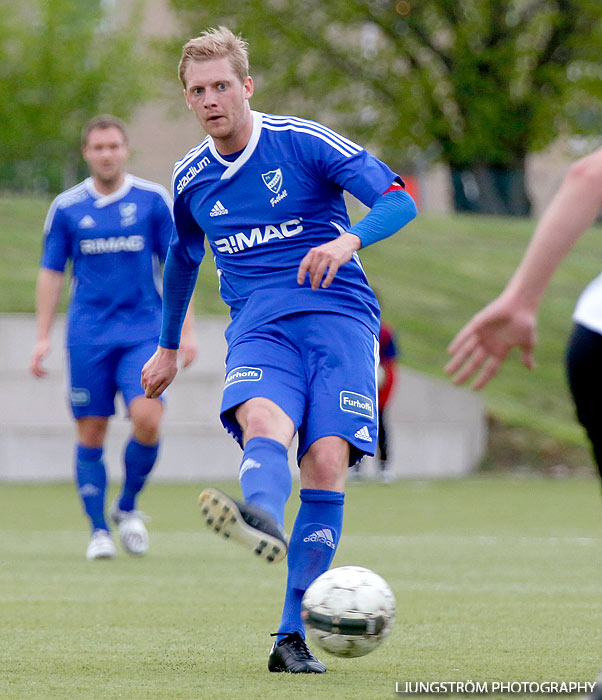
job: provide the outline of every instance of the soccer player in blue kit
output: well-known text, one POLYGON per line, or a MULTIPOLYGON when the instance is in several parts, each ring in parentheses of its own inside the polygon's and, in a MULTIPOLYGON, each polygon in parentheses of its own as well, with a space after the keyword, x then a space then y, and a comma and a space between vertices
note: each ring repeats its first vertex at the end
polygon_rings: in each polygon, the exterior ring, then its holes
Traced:
POLYGON ((175 165, 173 182, 175 231, 165 264, 162 332, 157 350, 141 372, 147 398, 158 397, 175 377, 180 327, 195 281, 207 238, 217 266, 221 296, 231 309, 221 421, 244 449, 239 475, 244 504, 215 489, 204 490, 199 499, 203 516, 217 533, 243 543, 266 561, 280 561, 288 554, 288 575, 283 614, 267 666, 272 672, 321 673, 327 670, 305 644, 300 601, 311 582, 330 567, 341 533, 346 472, 364 454, 374 454, 377 438, 377 383, 379 308, 355 251, 394 233, 416 216, 416 207, 398 175, 359 146, 317 122, 251 111, 249 101, 254 92, 245 42, 224 27, 206 32, 184 46, 179 68, 187 103, 208 136, 175 165), (283 529, 285 506, 292 488, 286 452, 297 432, 301 488, 299 511, 288 543, 283 529), (372 209, 362 221, 350 228, 342 191, 347 190, 372 209))
MULTIPOLYGON (((88 559, 112 558, 116 552, 105 515, 106 471, 102 456, 109 417, 114 414, 115 392, 120 391, 127 406, 133 430, 124 452, 124 480, 121 492, 111 508, 111 519, 118 528, 121 542, 128 554, 141 555, 148 550, 148 535, 142 514, 136 508, 136 499, 157 459, 163 406, 160 400, 146 398, 140 384, 140 369, 155 350, 160 330, 161 308, 159 264, 164 261, 173 229, 171 200, 164 187, 125 173, 125 166, 129 153, 125 124, 110 115, 93 118, 82 131, 82 152, 90 170, 90 178, 59 195, 52 203, 45 221, 43 250, 36 295, 38 334, 31 360, 31 370, 38 378, 47 374, 42 362, 50 350, 50 333, 61 294, 66 264, 71 259, 73 278, 66 339, 71 405, 77 428, 75 472, 79 495, 92 529, 86 555, 88 559)), ((182 343, 182 364, 189 365, 197 354, 192 315, 188 313, 182 343)))

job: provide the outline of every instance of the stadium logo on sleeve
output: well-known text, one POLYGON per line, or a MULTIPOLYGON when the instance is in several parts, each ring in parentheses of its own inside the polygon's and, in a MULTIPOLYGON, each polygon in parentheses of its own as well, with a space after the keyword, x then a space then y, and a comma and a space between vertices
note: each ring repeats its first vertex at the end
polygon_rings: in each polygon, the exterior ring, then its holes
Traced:
POLYGON ((372 418, 374 415, 374 406, 373 402, 369 397, 350 391, 340 391, 340 407, 343 411, 357 414, 372 418))
POLYGON ((191 165, 183 176, 177 181, 176 190, 178 196, 186 186, 188 184, 194 179, 196 175, 200 173, 206 166, 210 164, 210 161, 208 157, 204 156, 200 161, 191 165))
POLYGON ((243 381, 259 381, 262 377, 262 370, 258 368, 246 367, 243 366, 232 369, 227 375, 225 381, 225 388, 226 388, 235 383, 243 381))

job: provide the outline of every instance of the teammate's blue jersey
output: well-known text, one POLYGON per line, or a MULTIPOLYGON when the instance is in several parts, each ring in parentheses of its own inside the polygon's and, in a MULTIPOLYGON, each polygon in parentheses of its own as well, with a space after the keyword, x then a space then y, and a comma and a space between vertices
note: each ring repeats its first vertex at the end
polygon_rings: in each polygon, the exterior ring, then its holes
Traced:
POLYGON ((67 345, 135 343, 158 337, 161 322, 160 263, 164 261, 173 229, 171 202, 168 192, 160 185, 126 174, 124 185, 111 195, 102 195, 96 191, 91 177, 56 197, 49 210, 44 229, 45 236, 41 263, 42 267, 63 272, 69 259, 73 265, 72 295, 68 313, 67 345))
POLYGON ((172 253, 189 265, 199 264, 203 257, 205 236, 215 257, 222 299, 231 307, 232 321, 226 335, 230 342, 240 334, 263 323, 295 312, 312 311, 332 311, 360 318, 378 337, 379 323, 378 304, 368 284, 358 256, 341 267, 329 288, 312 290, 308 278, 302 287, 296 282, 299 264, 309 249, 332 240, 348 229, 350 225, 343 194, 347 190, 370 208, 398 177, 388 166, 351 141, 318 123, 298 118, 252 112, 253 129, 250 141, 242 152, 226 158, 218 153, 209 136, 175 165, 173 183, 176 232, 171 245, 172 253))

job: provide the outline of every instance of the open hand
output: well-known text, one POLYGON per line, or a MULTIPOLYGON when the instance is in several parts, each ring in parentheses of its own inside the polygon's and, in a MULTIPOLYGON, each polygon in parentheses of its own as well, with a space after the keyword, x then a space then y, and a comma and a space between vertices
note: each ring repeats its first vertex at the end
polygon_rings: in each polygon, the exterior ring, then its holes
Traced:
POLYGON ((534 367, 534 350, 536 343, 536 320, 534 311, 508 308, 507 304, 498 298, 473 317, 459 332, 449 346, 448 351, 452 358, 445 367, 446 373, 452 375, 454 383, 461 384, 478 374, 473 389, 481 389, 493 378, 514 346, 522 350, 522 362, 529 370, 534 367))

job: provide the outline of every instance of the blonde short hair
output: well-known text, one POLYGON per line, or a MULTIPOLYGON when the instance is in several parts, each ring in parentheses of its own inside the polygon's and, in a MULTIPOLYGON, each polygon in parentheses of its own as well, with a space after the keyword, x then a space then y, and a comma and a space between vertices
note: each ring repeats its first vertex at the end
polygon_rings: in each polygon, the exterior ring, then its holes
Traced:
POLYGON ((233 34, 228 28, 221 26, 217 29, 212 28, 205 31, 198 37, 188 41, 183 47, 178 69, 181 82, 186 90, 185 72, 189 62, 209 60, 217 58, 228 57, 236 75, 242 82, 249 76, 248 43, 239 35, 233 34))

